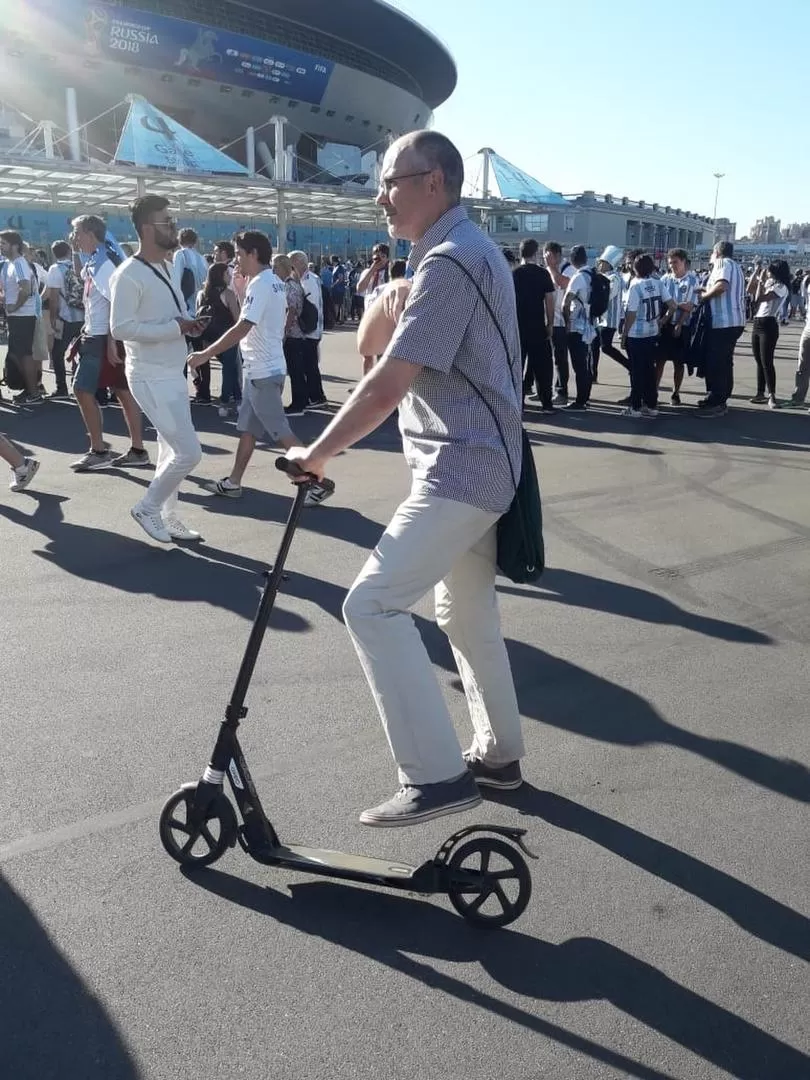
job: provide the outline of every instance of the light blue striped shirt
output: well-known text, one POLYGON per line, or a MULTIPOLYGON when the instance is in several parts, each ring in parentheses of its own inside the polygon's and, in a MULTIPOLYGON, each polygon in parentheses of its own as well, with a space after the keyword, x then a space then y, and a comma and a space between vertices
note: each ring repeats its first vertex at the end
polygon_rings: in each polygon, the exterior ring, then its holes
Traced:
MULTIPOLYGON (((681 279, 672 273, 668 273, 662 277, 661 282, 665 287, 668 298, 677 306, 690 303, 694 305, 696 301, 696 290, 698 286, 698 279, 697 274, 690 270, 681 279)), ((672 320, 674 325, 679 322, 683 326, 689 325, 692 317, 691 312, 680 318, 676 311, 672 320)))
POLYGON ((565 297, 571 296, 573 300, 570 307, 569 324, 569 332, 581 334, 584 342, 588 344, 594 339, 595 333, 590 316, 590 300, 592 284, 592 270, 586 266, 575 271, 565 292, 565 297))
POLYGON ((729 286, 721 295, 713 297, 708 301, 712 318, 712 328, 745 327, 745 282, 743 273, 739 264, 731 258, 720 258, 715 261, 706 286, 708 292, 718 281, 725 281, 729 286))
POLYGON ((604 273, 610 282, 610 293, 607 311, 597 321, 597 325, 602 328, 618 329, 623 315, 624 284, 621 274, 617 271, 613 270, 604 273))

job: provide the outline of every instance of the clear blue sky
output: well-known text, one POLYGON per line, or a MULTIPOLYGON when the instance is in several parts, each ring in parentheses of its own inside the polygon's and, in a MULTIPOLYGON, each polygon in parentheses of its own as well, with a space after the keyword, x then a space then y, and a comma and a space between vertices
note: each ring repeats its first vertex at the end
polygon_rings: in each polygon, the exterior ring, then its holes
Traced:
POLYGON ((714 172, 723 172, 717 214, 738 222, 737 236, 746 235, 755 219, 770 214, 786 223, 810 220, 810 149, 806 125, 810 106, 810 67, 803 56, 810 41, 810 0, 781 0, 762 6, 747 0, 685 0, 661 5, 642 0, 503 0, 388 0, 441 38, 455 58, 459 79, 451 100, 435 112, 435 127, 453 139, 465 158, 487 145, 553 189, 567 194, 589 189, 653 201, 712 215, 715 190, 714 172))

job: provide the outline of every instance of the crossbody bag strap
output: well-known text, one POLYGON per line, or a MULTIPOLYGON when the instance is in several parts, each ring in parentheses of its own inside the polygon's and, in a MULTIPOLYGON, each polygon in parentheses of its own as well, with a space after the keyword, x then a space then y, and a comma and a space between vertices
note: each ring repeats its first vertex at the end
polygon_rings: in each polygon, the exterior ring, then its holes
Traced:
POLYGON ((160 272, 154 265, 150 263, 141 256, 135 255, 133 258, 149 268, 166 286, 169 290, 180 315, 184 318, 188 317, 187 310, 185 313, 181 306, 176 295, 173 287, 169 279, 160 272))
MULTIPOLYGON (((514 369, 510 352, 506 339, 498 320, 482 289, 473 276, 461 262, 453 256, 441 252, 427 257, 444 259, 455 264, 473 284, 486 308, 493 323, 501 339, 507 359, 511 375, 514 377, 514 369)), ((476 384, 463 372, 457 369, 459 373, 472 388, 490 413, 497 429, 508 461, 514 487, 517 492, 520 477, 515 475, 515 470, 501 424, 495 411, 476 384)))

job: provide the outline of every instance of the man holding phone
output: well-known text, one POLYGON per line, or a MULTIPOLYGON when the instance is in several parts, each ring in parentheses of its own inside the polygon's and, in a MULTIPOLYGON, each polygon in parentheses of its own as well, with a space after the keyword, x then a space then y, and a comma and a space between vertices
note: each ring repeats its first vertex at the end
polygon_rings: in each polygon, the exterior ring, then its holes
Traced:
POLYGON ((138 251, 118 267, 111 277, 111 329, 114 337, 124 342, 126 353, 126 374, 133 396, 156 430, 159 447, 155 476, 140 502, 131 509, 132 518, 154 539, 166 544, 176 540, 201 540, 201 535, 181 522, 176 511, 179 485, 201 459, 201 448, 192 422, 184 368, 187 360, 186 337, 198 337, 203 328, 203 320, 189 319, 176 267, 171 262, 171 252, 177 247, 177 229, 166 198, 149 194, 135 201, 131 209, 132 222, 140 240, 138 251))

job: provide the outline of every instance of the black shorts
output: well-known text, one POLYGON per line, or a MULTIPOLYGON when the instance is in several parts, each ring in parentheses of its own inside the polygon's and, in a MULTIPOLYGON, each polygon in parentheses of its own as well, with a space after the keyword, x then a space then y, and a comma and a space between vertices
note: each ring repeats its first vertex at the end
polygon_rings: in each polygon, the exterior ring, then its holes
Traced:
POLYGON ((658 363, 664 363, 671 360, 674 366, 683 366, 685 348, 688 335, 687 328, 683 328, 678 336, 673 335, 673 328, 669 323, 662 328, 659 339, 658 363))
POLYGON ((8 352, 20 361, 25 357, 33 355, 33 346, 37 317, 32 315, 28 316, 11 315, 7 317, 8 333, 8 352))

